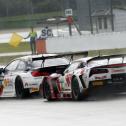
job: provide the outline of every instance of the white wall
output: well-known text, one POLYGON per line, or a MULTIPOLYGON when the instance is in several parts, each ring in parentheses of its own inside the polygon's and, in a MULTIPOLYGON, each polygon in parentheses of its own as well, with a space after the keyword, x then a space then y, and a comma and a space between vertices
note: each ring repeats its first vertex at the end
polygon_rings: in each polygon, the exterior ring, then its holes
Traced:
POLYGON ((113 10, 114 18, 114 25, 115 31, 126 31, 126 10, 116 9, 113 10))
POLYGON ((108 33, 94 35, 78 36, 69 37, 61 38, 63 37, 55 38, 48 39, 46 40, 47 42, 46 41, 47 48, 47 52, 50 53, 55 53, 68 52, 85 51, 92 50, 107 49, 124 48, 126 48, 126 32, 121 32, 123 33, 110 33, 106 34, 108 33))

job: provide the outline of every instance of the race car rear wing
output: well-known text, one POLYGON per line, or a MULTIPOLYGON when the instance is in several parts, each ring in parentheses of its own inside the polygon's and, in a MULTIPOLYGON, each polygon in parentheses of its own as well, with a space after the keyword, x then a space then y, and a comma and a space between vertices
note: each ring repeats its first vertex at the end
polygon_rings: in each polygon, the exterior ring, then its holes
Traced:
POLYGON ((109 63, 109 59, 112 58, 117 58, 122 57, 122 64, 124 60, 124 57, 126 57, 126 54, 119 54, 117 55, 110 55, 100 56, 94 57, 88 60, 87 63, 87 64, 92 61, 96 60, 100 60, 107 59, 109 63))
POLYGON ((42 53, 42 56, 34 58, 32 58, 32 61, 40 60, 44 60, 43 61, 47 59, 59 58, 69 56, 71 57, 71 60, 73 60, 73 57, 76 56, 83 55, 85 57, 89 56, 88 55, 88 51, 84 51, 86 52, 73 52, 65 53, 61 53, 49 56, 44 56, 42 53))

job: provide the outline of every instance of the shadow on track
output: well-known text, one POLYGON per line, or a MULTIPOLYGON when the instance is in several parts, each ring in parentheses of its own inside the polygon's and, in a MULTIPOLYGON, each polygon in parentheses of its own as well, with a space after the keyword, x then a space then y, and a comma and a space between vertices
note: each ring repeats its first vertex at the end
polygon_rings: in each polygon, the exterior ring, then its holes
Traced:
POLYGON ((12 97, 0 97, 0 100, 3 100, 1 101, 6 100, 15 100, 19 101, 20 100, 21 101, 26 100, 30 100, 34 99, 32 100, 37 99, 42 99, 42 97, 37 93, 33 93, 35 94, 32 94, 24 98, 20 98, 12 97))
POLYGON ((89 102, 90 101, 98 101, 96 102, 101 101, 109 101, 122 99, 126 99, 126 92, 115 92, 111 91, 113 92, 107 91, 102 91, 104 92, 101 91, 99 92, 92 92, 88 98, 85 100, 89 102))
POLYGON ((108 101, 117 100, 122 99, 126 99, 126 91, 115 90, 99 89, 101 90, 96 90, 90 91, 89 96, 83 100, 81 101, 74 101, 71 99, 62 99, 50 101, 47 101, 46 99, 42 100, 46 103, 54 103, 58 102, 56 103, 61 102, 93 102, 108 101))

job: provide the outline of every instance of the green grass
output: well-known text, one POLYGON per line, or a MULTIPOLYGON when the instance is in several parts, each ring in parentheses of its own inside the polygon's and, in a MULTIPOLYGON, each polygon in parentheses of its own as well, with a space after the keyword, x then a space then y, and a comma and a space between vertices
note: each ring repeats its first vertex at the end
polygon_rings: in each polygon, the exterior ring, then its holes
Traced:
POLYGON ((30 51, 30 47, 29 42, 22 42, 18 47, 14 47, 7 43, 0 43, 0 53, 14 52, 23 52, 30 51))
POLYGON ((31 20, 44 19, 57 16, 61 16, 61 13, 63 12, 58 11, 60 12, 56 12, 42 13, 30 14, 32 15, 28 14, 30 15, 21 15, 17 16, 5 17, 0 18, 0 21, 20 21, 31 20))
POLYGON ((0 57, 0 65, 7 65, 10 61, 14 59, 22 56, 23 55, 20 55, 16 56, 6 56, 2 57, 4 56, 0 57))
MULTIPOLYGON (((0 43, 0 53, 4 53, 19 52, 25 52, 30 51, 30 47, 29 42, 22 42, 18 47, 14 47, 10 45, 7 43, 0 43)), ((114 49, 100 50, 96 51, 98 50, 90 51, 89 50, 89 55, 87 56, 91 56, 94 57, 92 56, 104 55, 119 54, 126 54, 126 48, 121 48, 123 49, 114 49)), ((0 57, 1 61, 0 59, 0 64, 6 64, 12 60, 13 59, 21 56, 22 55, 18 56, 20 55, 16 56, 2 56, 0 57)), ((78 56, 77 58, 79 58, 78 56)))
POLYGON ((42 20, 49 18, 58 16, 62 16, 62 12, 50 12, 48 13, 40 13, 29 15, 11 16, 13 17, 4 17, 0 18, 0 28, 2 29, 6 29, 10 28, 8 29, 15 28, 20 28, 24 27, 24 28, 33 26, 37 26, 41 21, 42 23, 42 20))
MULTIPOLYGON (((63 11, 56 11, 58 12, 53 12, 43 13, 29 14, 16 16, 12 16, 8 17, 10 16, 5 17, 1 17, 0 20, 0 29, 6 29, 21 28, 27 28, 33 26, 39 26, 44 24, 42 23, 41 22, 48 18, 51 18, 61 16, 65 16, 63 11)), ((77 20, 77 16, 76 16, 77 14, 76 13, 78 12, 74 11, 74 20, 77 20)))
MULTIPOLYGON (((7 43, 0 43, 0 53, 5 53, 20 52, 25 52, 30 51, 30 47, 29 42, 22 42, 18 47, 14 47, 10 45, 7 43)), ((1 56, 0 59, 0 64, 7 64, 8 63, 15 58, 22 56, 23 55, 18 55, 16 56, 1 56)))
MULTIPOLYGON (((23 52, 30 51, 30 46, 29 42, 22 42, 18 47, 14 47, 10 45, 7 43, 0 43, 0 53, 15 52, 23 52)), ((98 50, 90 51, 89 52, 89 56, 95 56, 100 54, 101 55, 117 54, 126 53, 126 48, 121 48, 123 49, 112 49, 100 50, 96 51, 98 50)))
MULTIPOLYGON (((32 51, 30 50, 30 46, 29 42, 22 42, 18 47, 14 47, 12 46, 7 43, 0 43, 0 53, 6 53, 19 52, 23 52, 32 51)), ((22 56, 23 55, 18 55, 16 56, 1 56, 0 59, 0 64, 7 64, 8 63, 15 58, 22 56)))
POLYGON ((122 54, 126 54, 126 48, 121 48, 123 49, 113 49, 99 50, 89 51, 89 54, 87 55, 92 56, 98 56, 101 55, 99 56, 105 55, 109 55, 122 54))

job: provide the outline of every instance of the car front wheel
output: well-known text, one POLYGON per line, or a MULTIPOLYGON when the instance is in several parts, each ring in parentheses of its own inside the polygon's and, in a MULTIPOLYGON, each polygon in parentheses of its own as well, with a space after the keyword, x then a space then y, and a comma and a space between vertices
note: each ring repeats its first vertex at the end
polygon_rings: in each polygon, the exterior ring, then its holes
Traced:
POLYGON ((20 77, 17 77, 15 82, 15 86, 16 96, 18 98, 23 98, 28 97, 30 93, 29 94, 29 89, 24 89, 23 84, 23 83, 20 77))
POLYGON ((72 99, 76 101, 80 100, 84 100, 82 99, 84 98, 81 92, 80 91, 79 85, 78 81, 76 77, 74 77, 72 81, 72 99))

